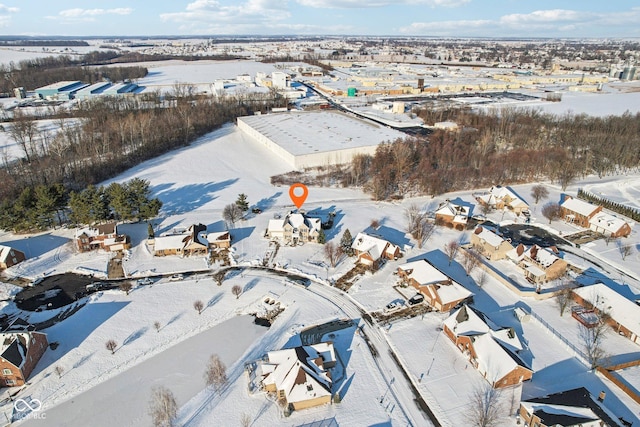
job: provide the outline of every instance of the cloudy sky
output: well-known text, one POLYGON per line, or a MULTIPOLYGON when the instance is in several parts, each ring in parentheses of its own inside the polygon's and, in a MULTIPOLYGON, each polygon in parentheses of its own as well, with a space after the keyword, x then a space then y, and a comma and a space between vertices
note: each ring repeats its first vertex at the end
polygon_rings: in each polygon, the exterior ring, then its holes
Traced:
POLYGON ((168 35, 297 34, 370 35, 484 37, 640 37, 640 2, 636 0, 595 1, 591 0, 192 0, 113 0, 109 1, 51 0, 0 0, 0 35, 67 35, 71 36, 138 35, 168 35))

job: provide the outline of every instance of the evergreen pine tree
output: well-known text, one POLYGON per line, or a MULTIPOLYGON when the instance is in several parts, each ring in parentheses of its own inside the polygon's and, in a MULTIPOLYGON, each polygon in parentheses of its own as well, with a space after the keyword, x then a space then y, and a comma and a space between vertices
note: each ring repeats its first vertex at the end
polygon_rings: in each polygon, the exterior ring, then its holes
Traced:
POLYGON ((349 229, 346 229, 343 234, 340 243, 341 249, 342 247, 343 252, 349 256, 353 256, 352 242, 353 244, 353 238, 351 234, 349 229))
POLYGON ((246 194, 242 193, 238 195, 238 198, 235 203, 239 207, 242 212, 246 212, 249 208, 249 207, 246 194))
POLYGON ((326 242, 326 237, 325 233, 323 229, 320 229, 319 232, 317 240, 317 242, 321 244, 325 244, 326 242))

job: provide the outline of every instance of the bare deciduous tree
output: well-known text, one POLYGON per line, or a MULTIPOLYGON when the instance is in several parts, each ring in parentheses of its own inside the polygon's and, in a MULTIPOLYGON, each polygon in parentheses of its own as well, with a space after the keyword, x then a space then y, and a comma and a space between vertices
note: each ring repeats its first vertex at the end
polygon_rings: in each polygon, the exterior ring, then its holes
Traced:
POLYGON ((540 200, 546 199, 549 195, 549 193, 546 187, 540 184, 537 185, 533 187, 532 186, 531 195, 534 200, 537 205, 540 200))
POLYGON ((120 282, 119 289, 122 291, 126 293, 126 295, 128 295, 132 288, 132 285, 130 281, 125 281, 121 283, 120 282))
POLYGON ((226 367, 217 354, 213 354, 210 358, 206 367, 205 374, 204 373, 206 386, 214 386, 214 390, 219 390, 227 381, 226 367))
POLYGON ((240 420, 241 427, 248 427, 251 425, 252 419, 251 415, 250 415, 246 413, 242 413, 240 420))
POLYGON ((417 242, 418 248, 422 248, 423 244, 430 238, 435 229, 434 224, 428 221, 428 217, 426 212, 421 212, 417 205, 411 204, 405 211, 405 217, 407 221, 407 231, 417 242))
POLYGON ((470 249, 463 251, 462 265, 467 275, 470 276, 473 271, 479 266, 481 262, 477 253, 470 249))
POLYGON ((159 332, 161 328, 161 323, 159 321, 155 321, 153 325, 157 332, 159 332))
POLYGON ((499 425, 501 416, 502 408, 499 401, 499 392, 488 383, 485 383, 474 388, 470 397, 469 408, 465 418, 469 421, 471 425, 479 427, 490 427, 499 425))
POLYGON ((616 245, 620 254, 622 258, 622 260, 626 260, 626 259, 633 251, 633 250, 632 246, 628 244, 623 244, 622 239, 618 238, 616 241, 616 245))
POLYGON ((227 205, 223 209, 222 217, 229 227, 231 224, 231 228, 235 227, 235 223, 242 218, 243 213, 236 203, 232 203, 227 205))
POLYGON ((199 313, 200 315, 204 308, 204 303, 200 300, 196 300, 193 304, 194 309, 199 313))
POLYGON ((551 224, 551 221, 560 218, 561 214, 561 206, 557 203, 552 202, 545 204, 542 208, 541 212, 544 217, 549 220, 549 224, 551 224))
POLYGON ((173 427, 176 421, 178 409, 178 406, 175 398, 172 392, 163 386, 153 387, 150 403, 149 401, 149 414, 152 419, 153 425, 157 427, 173 427))
POLYGON ((330 264, 333 269, 336 266, 341 257, 342 257, 343 253, 342 247, 333 243, 334 242, 329 242, 324 245, 324 253, 325 257, 330 264))
POLYGON ((231 290, 233 295, 237 297, 235 298, 238 299, 241 294, 242 294, 243 290, 241 286, 236 284, 236 285, 233 286, 231 290))
POLYGON ((478 276, 476 280, 476 283, 479 287, 483 287, 486 283, 489 277, 487 272, 483 269, 482 269, 478 276))
POLYGON ((60 379, 65 370, 64 369, 61 365, 56 365, 54 369, 54 371, 58 376, 60 379))
POLYGON ((452 262, 455 258, 456 257, 460 247, 459 241, 453 240, 444 245, 444 252, 447 256, 448 258, 449 264, 450 266, 452 262))
POLYGON ((606 352, 603 346, 604 338, 609 331, 609 327, 607 323, 609 316, 606 312, 597 312, 596 314, 598 318, 597 322, 593 325, 589 327, 581 323, 579 325, 579 337, 583 345, 587 359, 590 364, 592 369, 597 367, 606 356, 606 352))
POLYGON ((559 285, 559 289, 556 295, 556 303, 560 311, 560 314, 562 317, 572 299, 572 290, 575 286, 574 282, 570 280, 562 279, 559 285))
POLYGON ((112 339, 110 339, 106 341, 105 346, 113 355, 118 345, 116 341, 112 339))

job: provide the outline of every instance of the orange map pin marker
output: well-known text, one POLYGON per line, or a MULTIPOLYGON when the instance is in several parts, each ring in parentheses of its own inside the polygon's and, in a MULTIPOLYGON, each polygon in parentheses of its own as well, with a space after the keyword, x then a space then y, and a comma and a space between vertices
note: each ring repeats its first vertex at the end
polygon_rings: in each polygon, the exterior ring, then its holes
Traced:
MULTIPOLYGON (((299 210, 304 203, 308 195, 308 189, 305 185, 300 183, 297 183, 290 186, 289 193, 291 200, 299 210), (303 191, 301 195, 297 195, 295 191, 295 190, 299 189, 303 191)), ((300 191, 297 192, 300 193, 300 191)))

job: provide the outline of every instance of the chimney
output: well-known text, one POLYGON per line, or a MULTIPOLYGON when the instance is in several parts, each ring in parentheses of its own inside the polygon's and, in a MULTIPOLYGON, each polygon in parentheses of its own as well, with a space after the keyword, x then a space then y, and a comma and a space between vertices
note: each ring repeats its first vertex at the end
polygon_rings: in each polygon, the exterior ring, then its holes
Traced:
POLYGON ((483 229, 482 227, 477 227, 474 232, 474 234, 478 235, 482 233, 483 229))
POLYGON ((600 402, 603 402, 606 396, 606 392, 605 391, 601 391, 599 394, 598 399, 596 399, 600 402))

